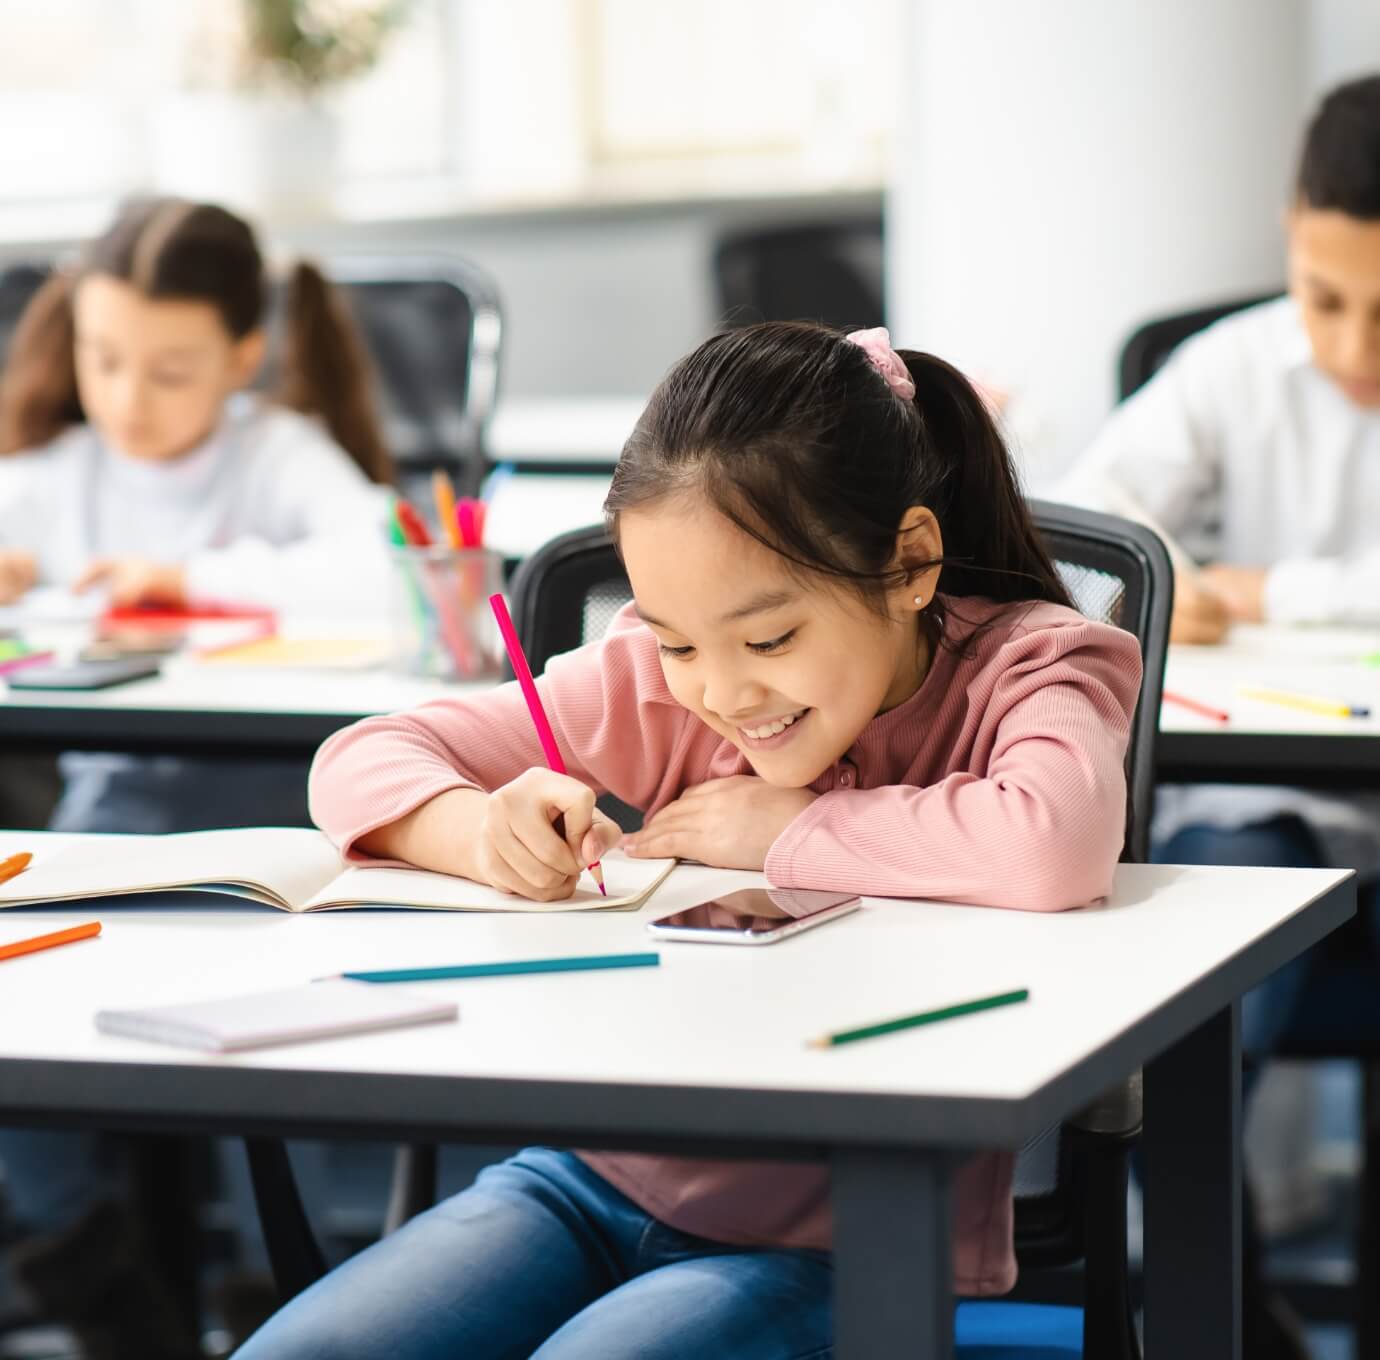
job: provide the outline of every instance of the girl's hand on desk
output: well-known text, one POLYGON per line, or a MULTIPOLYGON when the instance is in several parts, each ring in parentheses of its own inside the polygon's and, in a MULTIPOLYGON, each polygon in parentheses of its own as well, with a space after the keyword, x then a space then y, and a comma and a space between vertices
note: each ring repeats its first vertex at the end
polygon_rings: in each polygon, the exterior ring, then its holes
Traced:
POLYGON ((135 558, 94 559, 73 587, 78 593, 98 584, 107 585, 112 606, 129 607, 143 604, 178 606, 186 603, 185 573, 182 567, 135 558))
POLYGON ((623 838, 619 827, 596 809, 594 792, 573 777, 534 767, 488 795, 475 850, 479 876, 496 888, 536 900, 549 901, 569 898, 586 866, 599 859, 623 838))
POLYGON ((1267 573, 1266 569, 1219 564, 1204 568, 1201 574, 1204 582, 1223 602, 1232 618, 1240 622, 1256 623, 1264 621, 1264 595, 1267 573))
POLYGON ((656 813, 625 847, 629 854, 640 857, 693 859, 715 867, 762 870, 772 844, 791 822, 819 796, 807 788, 793 789, 774 786, 757 776, 732 776, 696 785, 656 813))
POLYGON ((1232 621, 1226 603, 1214 590, 1202 582, 1202 575, 1196 578, 1177 572, 1174 584, 1175 590, 1170 632, 1170 641, 1177 644, 1215 644, 1222 641, 1232 621))
POLYGON ((37 582, 37 560, 33 554, 20 549, 0 549, 0 605, 13 603, 37 582))

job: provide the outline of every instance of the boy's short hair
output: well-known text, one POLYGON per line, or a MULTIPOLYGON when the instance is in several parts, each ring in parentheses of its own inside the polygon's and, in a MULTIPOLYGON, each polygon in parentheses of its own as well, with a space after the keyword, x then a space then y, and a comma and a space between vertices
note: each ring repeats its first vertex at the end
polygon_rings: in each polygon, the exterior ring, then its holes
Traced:
POLYGON ((1296 189, 1298 201, 1309 208, 1339 211, 1351 217, 1369 221, 1380 220, 1380 75, 1371 75, 1338 86, 1326 96, 1308 126, 1298 170, 1296 189))

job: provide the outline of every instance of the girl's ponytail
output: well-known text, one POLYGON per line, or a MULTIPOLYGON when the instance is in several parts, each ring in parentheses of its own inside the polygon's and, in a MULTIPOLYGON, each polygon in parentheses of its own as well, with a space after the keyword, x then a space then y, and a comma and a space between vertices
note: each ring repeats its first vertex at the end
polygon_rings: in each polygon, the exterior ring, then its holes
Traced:
POLYGON ((84 421, 76 382, 72 301, 73 281, 69 274, 58 272, 48 278, 29 301, 13 334, 3 374, 0 378, 0 455, 42 447, 68 427, 84 421))
POLYGON ((293 267, 286 288, 283 365, 274 400, 301 412, 320 416, 332 435, 372 480, 384 484, 393 481, 393 465, 381 433, 372 388, 372 375, 366 352, 343 295, 311 264, 302 260, 293 267))
POLYGON ((925 460, 932 464, 936 458, 948 463, 930 506, 940 520, 944 543, 943 592, 958 596, 982 596, 1002 600, 1041 599, 1072 606, 1068 592, 1035 529, 1011 463, 1006 444, 991 411, 973 384, 956 368, 930 353, 897 350, 916 388, 913 403, 919 418, 925 460))

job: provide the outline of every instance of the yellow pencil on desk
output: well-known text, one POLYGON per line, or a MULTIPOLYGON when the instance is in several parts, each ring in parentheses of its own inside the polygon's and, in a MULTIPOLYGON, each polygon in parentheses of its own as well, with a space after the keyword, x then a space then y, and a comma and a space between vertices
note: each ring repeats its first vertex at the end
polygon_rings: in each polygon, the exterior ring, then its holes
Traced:
POLYGON ((1328 716, 1364 718, 1370 716, 1370 709, 1366 706, 1354 705, 1330 698, 1264 688, 1242 686, 1239 691, 1243 698, 1270 703, 1328 716))

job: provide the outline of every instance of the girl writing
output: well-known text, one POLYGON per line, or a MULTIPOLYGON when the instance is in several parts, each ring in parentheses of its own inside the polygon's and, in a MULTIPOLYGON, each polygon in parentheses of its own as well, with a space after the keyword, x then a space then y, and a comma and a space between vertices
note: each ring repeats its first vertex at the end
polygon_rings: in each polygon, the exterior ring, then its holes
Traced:
MULTIPOLYGON (((33 298, 16 330, 0 385, 0 604, 16 600, 36 584, 104 590, 117 605, 164 604, 214 598, 315 611, 379 607, 387 595, 380 492, 391 466, 375 419, 364 354, 342 300, 313 265, 298 263, 286 284, 280 381, 268 399, 247 392, 265 358, 266 269, 253 231, 243 220, 214 205, 162 199, 133 203, 72 268, 55 272, 33 298)), ((88 1353, 164 1357, 191 1353, 195 1339, 183 1335, 92 1133, 0 1130, 0 1151, 15 1216, 33 1235, 12 1253, 12 1264, 48 1316, 72 1324, 88 1353)), ((302 772, 297 762, 219 761, 83 752, 60 757, 64 789, 50 827, 63 831, 160 832, 305 821, 302 772)))
MULTIPOLYGON (((1076 615, 1029 519, 996 428, 978 395, 957 371, 927 354, 893 351, 883 330, 846 336, 811 324, 767 324, 714 337, 675 367, 658 388, 623 452, 606 506, 636 597, 603 640, 554 661, 539 683, 570 775, 547 772, 517 686, 362 723, 332 738, 318 755, 310 784, 314 816, 352 859, 383 858, 461 874, 543 901, 568 896, 583 865, 611 849, 620 835, 593 807, 603 789, 648 813, 628 851, 765 871, 774 883, 1059 911, 1106 893, 1121 848, 1126 796, 1122 765, 1141 672, 1134 638, 1076 615)), ((295 1300, 242 1348, 241 1360, 537 1356, 542 1360, 825 1356, 831 1346, 828 1181, 826 1168, 528 1149, 351 1261, 295 1300)), ((987 1154, 960 1171, 954 1193, 956 1288, 975 1295, 1012 1285, 1011 1158, 987 1154)))

